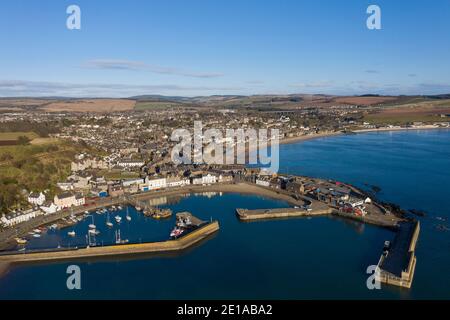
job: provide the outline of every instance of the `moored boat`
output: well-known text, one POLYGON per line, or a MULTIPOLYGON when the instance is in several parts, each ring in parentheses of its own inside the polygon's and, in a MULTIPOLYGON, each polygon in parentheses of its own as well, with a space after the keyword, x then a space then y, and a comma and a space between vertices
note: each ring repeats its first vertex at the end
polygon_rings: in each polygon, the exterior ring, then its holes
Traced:
POLYGON ((184 231, 182 228, 175 227, 171 232, 170 235, 171 238, 175 238, 175 239, 179 237, 184 231))
POLYGON ((22 238, 15 238, 15 240, 18 244, 22 245, 27 243, 27 240, 22 238))

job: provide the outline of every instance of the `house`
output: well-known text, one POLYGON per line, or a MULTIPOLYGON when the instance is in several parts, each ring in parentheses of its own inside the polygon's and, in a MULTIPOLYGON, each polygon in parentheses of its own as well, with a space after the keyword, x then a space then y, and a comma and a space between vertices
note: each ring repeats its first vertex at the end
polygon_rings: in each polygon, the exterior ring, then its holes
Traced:
POLYGON ((52 214, 57 212, 58 210, 58 206, 54 204, 55 203, 48 201, 50 202, 45 203, 44 205, 40 206, 40 209, 46 214, 52 214))
POLYGON ((256 184, 261 186, 268 187, 270 186, 270 180, 268 179, 263 178, 265 177, 258 177, 255 181, 256 184))
POLYGON ((93 177, 89 174, 84 172, 80 172, 82 173, 72 175, 68 178, 71 183, 72 181, 73 188, 76 189, 89 189, 92 187, 91 186, 90 182, 93 177))
POLYGON ((144 161, 140 160, 124 159, 126 160, 120 160, 117 162, 117 166, 124 168, 139 168, 145 165, 144 161))
POLYGON ((108 192, 111 197, 118 197, 124 195, 124 191, 123 187, 119 184, 113 184, 108 187, 108 192))
POLYGON ((219 183, 230 183, 234 181, 234 178, 232 174, 227 173, 223 173, 219 175, 218 180, 219 183))
POLYGON ((54 197, 54 204, 60 208, 68 208, 74 206, 80 206, 85 204, 85 199, 83 195, 70 192, 65 192, 63 193, 54 197))
POLYGON ((146 184, 148 185, 148 189, 149 191, 154 190, 162 189, 167 187, 167 180, 166 178, 154 177, 147 177, 146 180, 146 184))
POLYGON ((213 184, 217 182, 217 177, 208 173, 209 174, 201 174, 191 177, 191 183, 195 185, 199 185, 199 184, 203 185, 208 184, 213 184))
POLYGON ((168 188, 175 187, 180 187, 185 186, 190 184, 190 179, 183 177, 175 176, 171 176, 166 179, 167 186, 168 188))
POLYGON ((21 212, 13 212, 6 214, 4 214, 0 220, 5 227, 10 227, 30 220, 44 214, 44 212, 40 210, 38 210, 31 209, 21 212))
POLYGON ((138 179, 128 179, 123 181, 122 183, 123 187, 129 187, 129 186, 142 184, 144 183, 144 179, 140 178, 136 178, 138 179))
POLYGON ((74 189, 73 183, 69 182, 58 182, 57 184, 58 188, 64 191, 69 191, 74 189))
POLYGON ((33 192, 29 194, 28 198, 28 202, 33 205, 38 206, 39 206, 43 205, 46 199, 44 194, 42 192, 38 193, 33 192))
POLYGON ((87 169, 107 169, 110 167, 109 166, 106 160, 96 158, 92 158, 86 159, 83 158, 71 163, 71 170, 72 172, 83 171, 87 169))

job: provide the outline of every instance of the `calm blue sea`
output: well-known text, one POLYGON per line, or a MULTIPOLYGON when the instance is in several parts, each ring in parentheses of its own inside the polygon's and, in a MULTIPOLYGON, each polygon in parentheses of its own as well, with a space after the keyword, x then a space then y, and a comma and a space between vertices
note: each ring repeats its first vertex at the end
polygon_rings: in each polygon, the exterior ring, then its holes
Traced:
MULTIPOLYGON (((366 267, 377 263, 385 240, 393 239, 394 233, 380 228, 327 217, 308 219, 304 218, 247 223, 238 222, 234 211, 236 207, 251 208, 286 207, 286 203, 254 196, 232 194, 182 197, 162 206, 171 208, 174 212, 188 211, 205 220, 218 219, 222 228, 212 239, 180 255, 152 257, 135 260, 93 261, 80 263, 82 290, 69 291, 66 287, 66 263, 15 267, 0 279, 0 299, 108 299, 215 299, 219 298, 328 299, 412 299, 417 298, 450 299, 450 232, 441 230, 450 227, 450 130, 372 133, 326 138, 281 146, 281 172, 330 178, 352 183, 368 190, 374 185, 382 189, 376 196, 384 200, 397 203, 406 209, 420 209, 428 214, 421 218, 422 228, 416 254, 418 259, 413 286, 411 290, 388 287, 373 291, 366 288, 366 267)), ((126 209, 110 214, 111 222, 118 213, 124 220, 109 230, 106 226, 107 215, 93 215, 94 223, 101 232, 97 237, 97 243, 105 245, 114 241, 115 230, 120 228, 122 238, 135 242, 167 239, 175 218, 165 221, 147 219, 130 208, 131 222, 125 221, 126 209)), ((50 232, 39 239, 33 239, 29 247, 67 246, 86 245, 85 234, 93 218, 89 217, 73 228, 50 232), (67 237, 67 232, 73 230, 78 235, 73 238, 67 237)))

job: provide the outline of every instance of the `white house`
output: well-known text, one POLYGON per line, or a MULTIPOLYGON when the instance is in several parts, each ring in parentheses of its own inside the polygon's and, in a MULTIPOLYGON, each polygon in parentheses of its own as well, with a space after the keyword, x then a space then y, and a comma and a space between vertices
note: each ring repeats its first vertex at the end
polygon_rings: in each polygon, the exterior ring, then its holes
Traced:
POLYGON ((190 181, 188 178, 180 177, 174 176, 176 177, 171 177, 167 178, 167 182, 166 180, 167 186, 168 188, 175 187, 180 187, 191 184, 190 183, 190 181))
POLYGON ((256 184, 261 186, 268 187, 270 186, 270 184, 269 180, 256 179, 256 184))
POLYGON ((119 167, 128 168, 139 168, 145 165, 144 161, 140 160, 119 160, 117 163, 117 164, 119 167))
POLYGON ((26 211, 20 212, 12 212, 2 216, 1 221, 4 226, 9 227, 25 222, 44 214, 43 212, 44 211, 31 209, 26 211))
POLYGON ((138 179, 132 179, 124 180, 122 183, 123 187, 128 187, 134 185, 139 185, 144 183, 144 179, 140 178, 136 178, 138 179))
POLYGON ((153 178, 147 177, 146 180, 146 182, 148 186, 148 190, 155 190, 162 189, 167 187, 167 179, 165 178, 153 178))
POLYGON ((217 182, 217 177, 208 173, 207 175, 199 175, 192 178, 192 184, 196 185, 201 184, 212 184, 217 182))
POLYGON ((61 190, 66 191, 73 190, 74 188, 73 183, 67 182, 58 182, 57 185, 61 190))
POLYGON ((33 205, 38 206, 39 206, 43 205, 46 199, 44 194, 42 192, 38 193, 33 192, 29 194, 28 198, 28 202, 33 205))
POLYGON ((52 202, 51 203, 44 205, 43 205, 39 208, 46 214, 52 214, 57 212, 58 211, 58 207, 52 202))

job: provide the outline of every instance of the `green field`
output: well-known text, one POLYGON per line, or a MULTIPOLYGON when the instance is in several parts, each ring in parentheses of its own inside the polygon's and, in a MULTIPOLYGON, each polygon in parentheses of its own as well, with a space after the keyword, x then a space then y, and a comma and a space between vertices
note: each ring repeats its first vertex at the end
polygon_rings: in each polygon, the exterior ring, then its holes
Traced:
POLYGON ((180 104, 178 104, 170 102, 138 102, 135 106, 135 110, 141 111, 150 110, 161 109, 165 109, 180 106, 180 104))
POLYGON ((28 137, 31 141, 39 136, 36 133, 32 132, 0 132, 0 141, 14 141, 18 139, 19 137, 24 136, 28 137))

